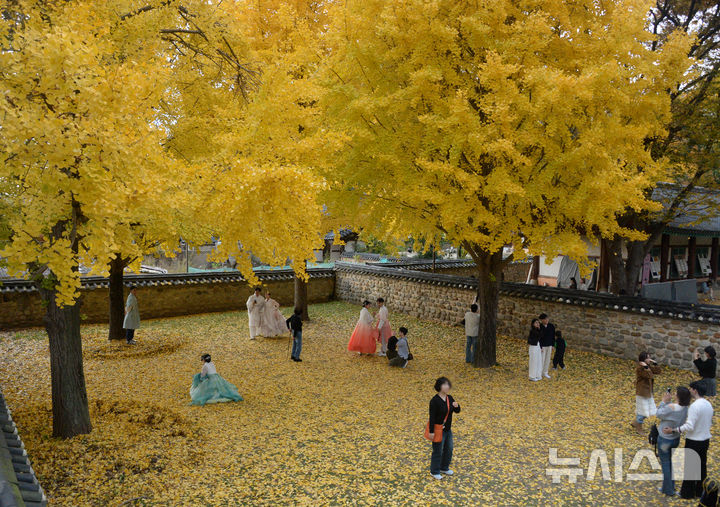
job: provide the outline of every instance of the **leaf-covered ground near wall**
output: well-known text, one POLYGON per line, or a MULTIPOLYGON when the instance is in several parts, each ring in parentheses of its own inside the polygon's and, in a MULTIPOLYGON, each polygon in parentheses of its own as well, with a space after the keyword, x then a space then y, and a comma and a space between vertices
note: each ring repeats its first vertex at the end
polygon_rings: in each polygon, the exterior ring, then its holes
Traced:
MULTIPOLYGON (((464 330, 391 314, 393 326, 406 325, 410 330, 410 345, 415 358, 406 369, 390 368, 382 357, 358 357, 345 350, 360 309, 343 302, 311 306, 312 322, 305 325, 302 364, 289 360, 289 338, 248 340, 247 315, 239 311, 142 322, 135 347, 108 343, 105 326, 83 326, 85 368, 94 432, 65 441, 51 438, 50 381, 47 340, 42 329, 0 333, 0 381, 37 473, 53 505, 452 505, 691 505, 680 499, 667 500, 657 492, 657 481, 625 481, 635 451, 648 447, 645 438, 634 433, 629 424, 634 415, 634 363, 573 350, 573 336, 568 336, 567 369, 553 374, 553 379, 531 384, 527 378, 527 347, 522 339, 501 338, 498 345, 499 367, 478 370, 464 363, 464 330), (422 436, 434 379, 442 375, 452 378, 454 395, 463 408, 452 423, 455 435, 454 476, 437 481, 429 476, 429 446, 422 436), (614 480, 615 448, 623 450, 622 482, 603 480, 598 469, 595 480, 553 484, 546 472, 550 447, 558 448, 558 457, 579 457, 586 472, 591 450, 605 450, 614 480), (192 375, 200 370, 200 354, 211 353, 220 374, 238 387, 245 401, 201 407, 190 406, 188 392, 192 375)), ((690 372, 669 369, 657 381, 656 396, 666 387, 686 384, 696 377, 690 372)), ((720 478, 720 444, 710 446, 709 473, 720 478)), ((651 471, 646 459, 638 471, 651 471)))

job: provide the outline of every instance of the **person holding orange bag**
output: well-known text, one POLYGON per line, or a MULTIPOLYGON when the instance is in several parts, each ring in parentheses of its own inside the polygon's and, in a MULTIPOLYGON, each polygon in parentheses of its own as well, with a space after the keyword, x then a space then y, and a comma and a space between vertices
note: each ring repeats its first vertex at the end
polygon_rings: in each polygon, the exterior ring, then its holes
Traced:
POLYGON ((429 408, 429 419, 426 431, 426 438, 432 441, 432 450, 430 472, 435 479, 442 479, 443 475, 453 475, 450 465, 453 453, 452 414, 460 412, 460 406, 449 393, 451 386, 450 380, 445 377, 441 377, 436 380, 434 387, 437 393, 430 401, 429 408))

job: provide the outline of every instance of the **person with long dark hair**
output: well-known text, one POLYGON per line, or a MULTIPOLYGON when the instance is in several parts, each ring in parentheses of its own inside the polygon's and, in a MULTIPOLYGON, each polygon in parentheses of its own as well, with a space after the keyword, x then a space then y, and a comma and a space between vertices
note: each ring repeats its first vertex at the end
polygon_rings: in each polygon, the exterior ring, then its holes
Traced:
POLYGON ((529 379, 532 381, 540 381, 542 377, 542 356, 540 342, 542 335, 541 323, 539 319, 532 319, 528 338, 529 358, 529 379))
POLYGON ((196 374, 193 378, 190 390, 191 404, 203 406, 207 404, 237 401, 242 401, 243 399, 234 385, 227 381, 218 374, 215 366, 211 358, 210 354, 202 354, 201 361, 203 365, 200 373, 196 374))
POLYGON ((428 427, 430 432, 429 437, 432 442, 432 450, 430 472, 435 479, 442 479, 442 475, 453 475, 454 472, 450 469, 454 446, 452 430, 452 413, 460 413, 460 406, 449 393, 452 386, 450 380, 445 377, 441 377, 436 380, 434 388, 437 393, 430 401, 429 408, 429 420, 428 427))
POLYGON ((700 358, 700 354, 697 349, 694 353, 694 364, 697 368, 699 373, 702 378, 702 382, 705 384, 706 392, 705 396, 716 396, 716 371, 717 367, 716 352, 713 346, 708 346, 704 348, 705 359, 704 360, 700 358))
POLYGON ((348 351, 352 351, 359 352, 361 355, 366 354, 374 354, 376 350, 377 329, 372 326, 374 319, 369 310, 371 304, 369 300, 365 300, 361 308, 359 319, 348 343, 348 351))
POLYGON ((676 431, 669 433, 663 432, 666 427, 675 429, 685 422, 691 400, 691 395, 688 388, 681 386, 676 389, 676 403, 671 403, 672 396, 669 388, 664 394, 661 402, 657 409, 656 415, 660 421, 658 428, 657 452, 662 468, 663 476, 662 493, 669 496, 675 496, 675 485, 673 480, 672 463, 672 450, 678 447, 680 440, 680 433, 676 431))

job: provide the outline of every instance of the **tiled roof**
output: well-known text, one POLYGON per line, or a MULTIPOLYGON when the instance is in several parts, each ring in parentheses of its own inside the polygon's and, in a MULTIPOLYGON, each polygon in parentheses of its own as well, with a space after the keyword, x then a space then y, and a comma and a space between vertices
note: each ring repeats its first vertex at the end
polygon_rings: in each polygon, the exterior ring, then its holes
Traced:
POLYGON ((31 466, 23 444, 1 391, 0 392, 0 507, 19 507, 26 506, 31 507, 47 505, 47 500, 31 466))
MULTIPOLYGON (((671 302, 594 292, 541 286, 510 282, 501 282, 500 287, 500 295, 584 306, 593 308, 660 316, 681 320, 701 321, 720 324, 720 306, 671 302)), ((334 267, 338 271, 358 272, 370 274, 374 276, 395 278, 424 283, 431 285, 455 287, 474 291, 477 287, 477 280, 473 278, 411 270, 405 270, 388 267, 373 266, 353 263, 337 262, 334 267)))
MULTIPOLYGON (((711 189, 696 187, 689 194, 677 215, 665 229, 665 233, 701 236, 720 236, 720 192, 711 189)), ((672 200, 683 187, 663 183, 653 190, 652 199, 661 203, 667 207, 672 200)))
MULTIPOLYGON (((162 274, 124 275, 124 282, 126 286, 135 285, 139 287, 197 284, 242 282, 245 278, 238 272, 220 272, 216 273, 196 273, 162 274)), ((37 290, 34 283, 28 280, 8 279, 0 281, 0 293, 9 292, 32 292, 37 290)), ((294 274, 291 269, 283 270, 256 270, 255 274, 261 281, 294 280, 294 274)), ((81 279, 82 289, 108 288, 109 284, 108 278, 100 277, 84 277, 81 279)), ((309 278, 334 278, 334 271, 330 268, 308 269, 309 278)))

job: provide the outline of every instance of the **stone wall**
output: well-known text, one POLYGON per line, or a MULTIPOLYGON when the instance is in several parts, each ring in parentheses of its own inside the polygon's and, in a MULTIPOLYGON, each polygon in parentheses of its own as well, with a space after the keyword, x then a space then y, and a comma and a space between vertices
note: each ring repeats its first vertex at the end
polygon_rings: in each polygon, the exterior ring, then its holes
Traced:
MULTIPOLYGON (((126 286, 135 283, 138 287, 138 297, 141 319, 157 318, 202 313, 238 310, 245 310, 245 303, 253 289, 240 277, 235 274, 222 277, 205 277, 201 275, 188 277, 168 276, 143 277, 139 276, 126 277, 126 286)), ((42 326, 44 311, 37 290, 3 290, 0 294, 0 330, 6 329, 42 326)), ((109 297, 106 279, 101 279, 97 284, 84 284, 81 294, 81 315, 84 323, 108 323, 109 297)), ((263 288, 269 290, 272 297, 284 306, 292 306, 294 297, 294 279, 290 273, 276 273, 267 278, 260 277, 263 288)), ((334 296, 334 274, 329 270, 321 276, 311 276, 308 286, 308 298, 311 303, 330 301, 334 296)))
MULTIPOLYGON (((660 363, 688 369, 692 368, 692 350, 711 344, 720 350, 720 324, 702 316, 677 318, 681 312, 672 317, 664 310, 653 309, 651 303, 631 308, 624 303, 616 304, 611 296, 590 293, 515 284, 502 284, 498 320, 499 334, 521 339, 527 336, 531 319, 543 312, 547 313, 568 342, 569 349, 579 349, 632 360, 641 350, 649 350, 660 363)), ((336 266, 335 297, 355 304, 365 299, 373 299, 383 296, 390 311, 449 324, 458 322, 475 296, 476 287, 473 279, 423 273, 404 273, 336 266)))

